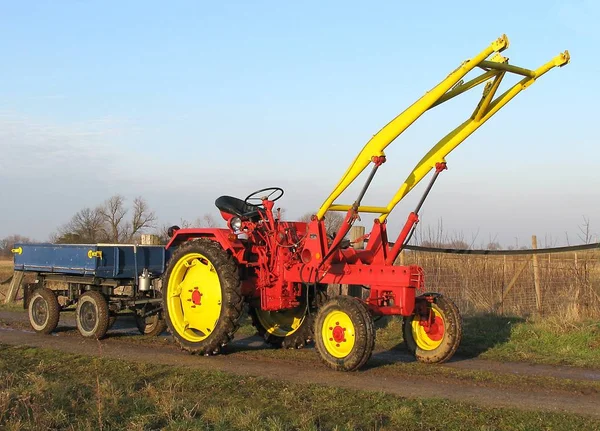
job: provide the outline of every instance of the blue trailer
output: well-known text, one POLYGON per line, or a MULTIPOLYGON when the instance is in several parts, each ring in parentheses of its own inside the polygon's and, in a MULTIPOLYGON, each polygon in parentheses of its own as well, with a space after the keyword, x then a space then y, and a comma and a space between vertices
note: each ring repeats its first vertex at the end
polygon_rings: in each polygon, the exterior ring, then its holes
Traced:
POLYGON ((162 246, 123 244, 58 244, 40 243, 36 244, 16 244, 14 250, 14 270, 24 273, 33 273, 35 281, 24 286, 24 306, 28 311, 31 326, 37 332, 49 334, 56 328, 62 311, 75 310, 78 330, 84 337, 103 338, 122 310, 129 310, 134 314, 137 326, 142 334, 157 335, 164 331, 165 325, 162 315, 161 280, 171 253, 162 246))

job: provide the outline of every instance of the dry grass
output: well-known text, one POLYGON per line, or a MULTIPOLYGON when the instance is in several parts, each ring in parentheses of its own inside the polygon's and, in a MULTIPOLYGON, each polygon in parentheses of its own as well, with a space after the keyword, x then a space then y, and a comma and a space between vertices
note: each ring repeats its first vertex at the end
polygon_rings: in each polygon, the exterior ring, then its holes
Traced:
MULTIPOLYGON (((12 276, 13 270, 13 261, 11 260, 0 259, 0 283, 4 283, 12 276)), ((0 284, 0 303, 4 303, 4 299, 9 287, 9 282, 4 284, 0 284)))
POLYGON ((0 282, 4 281, 12 275, 13 269, 13 261, 8 259, 0 259, 0 282))
POLYGON ((557 316, 566 321, 576 321, 600 317, 600 264, 598 252, 594 250, 584 252, 544 255, 538 255, 539 283, 541 291, 541 305, 537 304, 532 256, 484 256, 415 252, 406 251, 403 257, 404 264, 418 264, 425 269, 427 290, 441 292, 454 299, 463 313, 472 314, 482 312, 530 317, 535 315, 550 316, 557 316), (515 283, 511 286, 511 280, 520 272, 515 283))
POLYGON ((309 384, 298 384, 199 370, 92 358, 39 349, 0 346, 0 428, 8 430, 32 429, 97 429, 126 430, 166 429, 247 430, 455 430, 476 429, 480 430, 599 429, 599 420, 568 414, 524 411, 484 407, 435 399, 410 400, 388 394, 335 388, 309 384))

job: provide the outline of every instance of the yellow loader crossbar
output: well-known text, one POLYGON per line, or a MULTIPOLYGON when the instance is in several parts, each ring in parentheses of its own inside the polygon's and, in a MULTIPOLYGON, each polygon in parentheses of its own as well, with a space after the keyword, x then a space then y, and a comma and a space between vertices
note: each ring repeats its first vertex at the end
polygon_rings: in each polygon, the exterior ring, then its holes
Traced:
POLYGON ((353 205, 334 204, 335 200, 346 190, 371 162, 384 155, 384 149, 390 144, 422 115, 428 110, 441 104, 481 84, 486 83, 481 99, 470 118, 461 124, 439 141, 416 165, 386 207, 369 206, 359 206, 357 212, 380 213, 379 219, 382 223, 398 203, 402 199, 439 163, 445 163, 445 157, 469 136, 518 94, 532 84, 541 76, 553 68, 565 66, 571 60, 567 50, 534 71, 508 64, 508 59, 499 54, 509 47, 508 37, 503 35, 474 57, 464 62, 442 81, 385 126, 373 136, 354 160, 334 189, 317 212, 317 219, 322 219, 327 211, 349 211, 353 205), (511 73, 522 76, 522 79, 499 96, 494 97, 506 73, 511 73), (461 79, 475 68, 483 69, 484 73, 466 82, 461 79))

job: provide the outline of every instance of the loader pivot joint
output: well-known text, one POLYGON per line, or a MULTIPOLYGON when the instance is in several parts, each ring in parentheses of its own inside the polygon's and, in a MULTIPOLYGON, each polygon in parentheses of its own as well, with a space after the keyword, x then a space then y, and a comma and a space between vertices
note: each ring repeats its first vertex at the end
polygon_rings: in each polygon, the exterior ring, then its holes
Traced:
POLYGON ((382 165, 386 161, 386 157, 384 156, 373 156, 371 159, 372 162, 378 167, 382 165))

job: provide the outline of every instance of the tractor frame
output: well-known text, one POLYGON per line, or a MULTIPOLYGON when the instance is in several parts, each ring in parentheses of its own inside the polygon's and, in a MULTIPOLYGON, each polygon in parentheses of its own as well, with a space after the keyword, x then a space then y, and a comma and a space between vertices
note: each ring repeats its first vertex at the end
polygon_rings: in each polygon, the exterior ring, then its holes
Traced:
MULTIPOLYGON (((412 350, 423 350, 423 355, 417 357, 427 362, 443 362, 451 357, 460 341, 460 314, 451 302, 435 307, 441 295, 425 292, 425 277, 423 269, 416 265, 395 265, 397 257, 411 238, 419 219, 419 212, 437 178, 446 168, 446 156, 518 94, 551 69, 566 65, 570 58, 567 50, 535 70, 510 65, 501 54, 510 44, 504 34, 474 57, 462 63, 443 80, 374 135, 350 165, 334 189, 308 223, 283 221, 279 210, 271 196, 282 189, 274 188, 260 190, 244 200, 247 205, 258 198, 256 207, 260 209, 251 217, 221 209, 221 214, 228 224, 229 229, 173 229, 167 248, 174 248, 198 239, 212 241, 231 257, 239 269, 240 291, 244 301, 262 312, 280 313, 302 306, 303 295, 310 291, 322 290, 329 284, 363 285, 370 294, 353 313, 343 309, 349 302, 336 302, 337 310, 349 316, 348 325, 366 326, 363 344, 375 339, 367 316, 403 316, 408 323, 405 331, 425 332, 433 346, 454 330, 453 345, 440 355, 430 355, 426 346, 418 343, 412 350), (420 160, 386 206, 363 205, 363 199, 376 173, 386 162, 385 148, 427 111, 484 83, 482 95, 471 116, 444 137, 420 160), (433 175, 416 208, 409 215, 396 240, 392 244, 388 239, 387 218, 398 203, 432 170, 433 175), (365 250, 348 247, 347 234, 361 213, 380 214, 375 218, 365 250), (340 204, 335 201, 370 165, 371 169, 353 204, 340 204), (345 212, 344 221, 335 236, 328 237, 324 220, 331 211, 345 212), (501 94, 495 95, 507 73, 522 78, 501 94), (474 69, 481 69, 481 74, 466 81, 462 79, 474 69)), ((327 343, 338 347, 342 341, 346 342, 343 325, 317 316, 316 339, 321 356, 330 356, 325 362, 337 369, 352 370, 362 366, 370 355, 370 351, 348 364, 344 361, 351 353, 333 347, 328 351, 327 343)))

